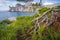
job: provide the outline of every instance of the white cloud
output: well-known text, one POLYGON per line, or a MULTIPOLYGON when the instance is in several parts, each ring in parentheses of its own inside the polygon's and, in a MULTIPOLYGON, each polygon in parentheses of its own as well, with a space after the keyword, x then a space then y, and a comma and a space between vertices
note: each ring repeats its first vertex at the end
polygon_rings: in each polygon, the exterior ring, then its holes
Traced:
POLYGON ((37 3, 35 2, 31 2, 35 4, 37 3))
POLYGON ((7 6, 0 6, 0 11, 9 10, 9 7, 7 6))
POLYGON ((2 1, 6 1, 4 0, 0 0, 0 2, 2 1))
MULTIPOLYGON (((0 11, 5 10, 9 10, 9 6, 14 6, 18 3, 19 3, 21 2, 14 1, 4 0, 0 0, 0 11)), ((23 4, 25 3, 20 3, 23 4)))
POLYGON ((51 5, 55 3, 47 2, 42 5, 51 5))
POLYGON ((19 2, 13 1, 12 1, 0 0, 0 11, 4 10, 8 10, 9 8, 9 6, 14 6, 19 2))

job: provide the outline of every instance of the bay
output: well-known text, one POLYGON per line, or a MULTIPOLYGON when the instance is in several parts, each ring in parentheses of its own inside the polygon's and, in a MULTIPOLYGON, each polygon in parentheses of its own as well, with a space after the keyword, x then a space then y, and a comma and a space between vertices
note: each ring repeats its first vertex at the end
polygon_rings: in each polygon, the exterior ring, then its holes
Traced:
POLYGON ((4 11, 0 11, 0 20, 2 20, 12 17, 23 16, 30 16, 34 14, 34 12, 12 12, 4 11))

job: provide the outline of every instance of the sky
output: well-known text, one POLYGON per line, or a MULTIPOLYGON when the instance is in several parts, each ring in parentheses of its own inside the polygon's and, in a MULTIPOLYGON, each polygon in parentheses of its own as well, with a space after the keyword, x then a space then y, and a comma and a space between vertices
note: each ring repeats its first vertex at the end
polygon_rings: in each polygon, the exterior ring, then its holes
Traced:
MULTIPOLYGON (((9 5, 12 6, 14 6, 18 3, 19 3, 21 2, 18 2, 15 0, 0 0, 0 8, 1 12, 3 10, 9 10, 9 5)), ((42 4, 44 5, 48 5, 56 3, 60 3, 60 0, 42 0, 42 4)), ((34 0, 33 3, 36 2, 40 2, 40 0, 34 0)), ((21 3, 21 4, 25 4, 23 3, 21 3)))

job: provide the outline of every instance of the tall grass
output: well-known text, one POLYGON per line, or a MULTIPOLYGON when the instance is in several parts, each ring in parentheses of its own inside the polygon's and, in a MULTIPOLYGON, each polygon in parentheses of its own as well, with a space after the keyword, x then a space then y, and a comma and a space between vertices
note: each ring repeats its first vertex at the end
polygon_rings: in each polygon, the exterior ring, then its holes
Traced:
MULTIPOLYGON (((52 26, 46 28, 44 25, 40 25, 37 29, 37 31, 32 30, 32 33, 31 34, 26 32, 29 30, 33 25, 34 27, 34 23, 30 20, 34 20, 32 19, 35 18, 39 15, 37 14, 36 14, 32 16, 20 16, 15 19, 17 20, 12 22, 8 20, 4 20, 0 22, 0 40, 19 40, 17 39, 22 40, 22 39, 26 40, 24 39, 31 40, 60 40, 60 29, 59 29, 56 31, 54 31, 54 27, 52 26), (27 36, 27 34, 28 34, 28 35, 27 36)), ((41 14, 45 11, 49 9, 46 8, 44 8, 40 10, 39 13, 41 14)))

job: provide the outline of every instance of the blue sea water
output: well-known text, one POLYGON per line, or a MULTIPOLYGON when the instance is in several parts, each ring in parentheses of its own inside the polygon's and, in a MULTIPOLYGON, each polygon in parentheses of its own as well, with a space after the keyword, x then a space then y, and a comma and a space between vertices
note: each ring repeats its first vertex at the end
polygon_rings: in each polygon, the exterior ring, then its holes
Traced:
POLYGON ((0 11, 0 20, 2 20, 12 17, 23 16, 30 16, 34 14, 34 12, 12 12, 4 11, 0 11))

